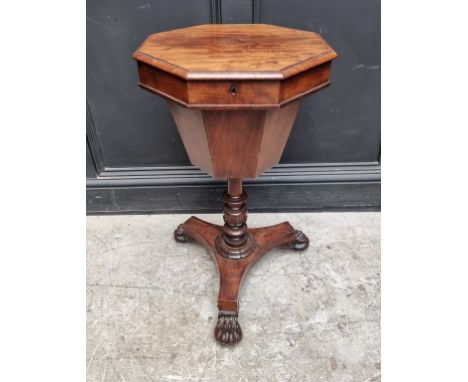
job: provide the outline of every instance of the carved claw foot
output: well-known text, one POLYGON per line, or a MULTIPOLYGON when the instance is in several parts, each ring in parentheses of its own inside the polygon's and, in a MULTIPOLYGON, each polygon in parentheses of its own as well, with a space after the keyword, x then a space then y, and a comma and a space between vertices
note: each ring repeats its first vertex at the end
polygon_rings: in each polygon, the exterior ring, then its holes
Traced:
POLYGON ((215 337, 218 342, 224 345, 233 345, 241 341, 242 337, 242 330, 238 322, 237 315, 234 313, 219 313, 218 317, 218 321, 216 326, 214 332, 215 337))
POLYGON ((185 234, 184 225, 182 224, 180 224, 174 232, 174 239, 178 242, 184 243, 187 242, 191 240, 191 238, 185 234))
POLYGON ((288 249, 298 251, 302 251, 307 249, 309 245, 309 241, 308 237, 301 231, 297 230, 295 232, 295 240, 289 243, 288 243, 281 247, 283 249, 288 249))

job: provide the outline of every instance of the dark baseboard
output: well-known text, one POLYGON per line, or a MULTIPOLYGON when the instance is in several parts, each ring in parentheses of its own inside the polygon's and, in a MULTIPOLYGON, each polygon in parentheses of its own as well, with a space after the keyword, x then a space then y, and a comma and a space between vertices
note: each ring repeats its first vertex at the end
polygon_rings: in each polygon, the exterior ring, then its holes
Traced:
MULTIPOLYGON (((91 188, 87 190, 87 213, 91 215, 100 214, 142 214, 165 213, 205 213, 222 212, 222 197, 225 187, 219 186, 150 186, 148 187, 117 187, 91 188)), ((250 212, 296 212, 319 211, 364 211, 380 209, 380 183, 345 183, 343 184, 286 184, 270 186, 266 185, 248 185, 244 188, 249 193, 248 206, 250 212)))
MULTIPOLYGON (((279 165, 256 179, 245 181, 245 188, 249 195, 248 206, 250 212, 290 212, 351 210, 356 211, 380 209, 380 163, 350 163, 348 164, 313 164, 279 165)), ((222 194, 225 189, 225 181, 213 179, 194 168, 188 167, 142 168, 104 168, 97 179, 87 179, 87 214, 136 214, 159 213, 197 213, 220 212, 222 208, 222 194)))

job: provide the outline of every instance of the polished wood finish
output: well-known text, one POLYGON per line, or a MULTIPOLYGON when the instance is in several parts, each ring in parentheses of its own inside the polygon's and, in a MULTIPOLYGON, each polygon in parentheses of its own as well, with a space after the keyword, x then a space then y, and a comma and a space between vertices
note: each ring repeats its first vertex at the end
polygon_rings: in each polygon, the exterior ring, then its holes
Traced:
POLYGON ((295 229, 287 222, 268 227, 251 229, 247 227, 247 209, 246 205, 247 193, 242 190, 241 179, 229 179, 228 184, 228 189, 223 198, 225 205, 223 216, 225 223, 223 227, 209 223, 192 216, 184 223, 178 226, 174 233, 175 240, 182 243, 194 240, 203 245, 215 259, 218 266, 220 281, 218 299, 218 321, 214 331, 215 337, 222 345, 232 345, 242 340, 242 330, 238 320, 239 306, 238 302, 240 289, 243 281, 249 269, 265 254, 276 247, 300 251, 307 249, 310 241, 304 233, 295 229))
POLYGON ((242 330, 238 321, 238 301, 241 284, 250 267, 267 252, 276 247, 295 250, 306 250, 309 243, 307 236, 295 229, 287 222, 264 228, 247 228, 247 194, 242 188, 242 179, 255 177, 279 162, 281 156, 300 106, 300 98, 328 85, 332 61, 337 55, 318 34, 268 25, 205 25, 150 35, 133 56, 137 60, 141 87, 167 98, 170 108, 191 163, 214 177, 228 180, 228 189, 223 196, 224 208, 223 212, 224 226, 212 225, 193 216, 175 230, 174 237, 178 242, 197 241, 206 247, 216 260, 220 276, 220 283, 218 299, 219 316, 214 335, 221 344, 234 344, 242 340, 242 330))
POLYGON ((161 71, 146 64, 138 63, 140 79, 139 85, 146 90, 178 103, 187 108, 200 109, 256 109, 277 108, 297 99, 322 89, 330 84, 328 78, 331 68, 331 63, 327 63, 295 77, 291 77, 283 81, 218 81, 210 83, 205 81, 185 82, 176 76, 161 71), (248 103, 249 98, 255 98, 256 103, 248 103))
POLYGON ((294 101, 279 109, 271 109, 266 111, 262 134, 262 141, 259 149, 258 160, 256 170, 256 175, 258 175, 269 169, 279 163, 282 154, 300 106, 300 101, 294 101))
POLYGON ((330 61, 336 57, 336 53, 318 33, 262 24, 209 24, 157 33, 149 36, 135 53, 134 57, 139 60, 162 70, 185 79, 200 80, 240 79, 244 80, 253 79, 283 79, 330 61))
POLYGON ((133 55, 137 61, 141 86, 146 89, 189 108, 233 109, 244 108, 276 108, 328 85, 331 61, 337 56, 334 50, 316 33, 262 24, 247 24, 239 25, 220 24, 216 25, 204 25, 159 33, 149 36, 133 55))
POLYGON ((256 175, 256 164, 258 160, 258 152, 261 144, 263 133, 263 128, 265 113, 251 110, 227 111, 203 111, 203 118, 210 151, 209 152, 213 166, 213 176, 216 178, 254 178, 256 175))
POLYGON ((195 217, 191 217, 184 224, 179 226, 174 235, 176 240, 180 242, 186 242, 193 239, 203 245, 213 256, 217 264, 220 278, 220 282, 218 298, 218 307, 219 311, 218 322, 215 328, 215 337, 221 344, 232 345, 242 340, 242 331, 238 322, 239 294, 242 283, 249 269, 266 253, 277 247, 288 249, 305 250, 308 246, 309 241, 302 232, 296 230, 287 222, 268 227, 249 229, 248 232, 255 244, 248 256, 232 259, 226 257, 218 252, 217 241, 224 233, 224 227, 208 223, 195 217))
POLYGON ((247 209, 246 205, 247 195, 245 191, 236 195, 230 193, 228 185, 228 191, 224 193, 223 198, 224 203, 223 218, 225 223, 223 229, 223 234, 218 236, 216 243, 216 250, 220 255, 230 259, 237 259, 249 256, 255 245, 246 223, 247 219, 247 209))
POLYGON ((174 102, 168 102, 170 107, 171 112, 188 155, 191 163, 212 176, 214 175, 212 161, 204 122, 202 112, 198 110, 192 110, 181 106, 174 102))
POLYGON ((191 163, 216 178, 226 179, 231 178, 254 178, 263 172, 279 162, 298 111, 299 100, 277 109, 254 110, 250 109, 238 110, 195 110, 184 107, 169 100, 170 108, 191 163))

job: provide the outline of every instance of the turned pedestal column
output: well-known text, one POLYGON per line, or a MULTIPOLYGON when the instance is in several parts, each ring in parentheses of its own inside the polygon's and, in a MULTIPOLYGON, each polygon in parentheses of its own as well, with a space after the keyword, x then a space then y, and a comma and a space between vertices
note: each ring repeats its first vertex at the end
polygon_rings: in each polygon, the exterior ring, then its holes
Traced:
POLYGON ((218 299, 219 314, 214 336, 221 344, 235 344, 242 339, 242 331, 238 321, 238 297, 242 281, 251 266, 262 256, 275 247, 296 250, 306 250, 309 241, 305 234, 295 229, 287 222, 264 228, 248 228, 247 223, 247 195, 242 186, 242 179, 255 177, 278 163, 298 112, 301 98, 328 85, 332 60, 337 56, 332 48, 316 33, 260 24, 204 25, 150 35, 134 54, 138 64, 140 86, 167 99, 173 116, 191 163, 214 177, 227 180, 228 186, 224 196, 223 226, 214 225, 192 217, 175 229, 174 236, 179 243, 194 240, 205 246, 216 259, 220 276, 220 285, 218 299))

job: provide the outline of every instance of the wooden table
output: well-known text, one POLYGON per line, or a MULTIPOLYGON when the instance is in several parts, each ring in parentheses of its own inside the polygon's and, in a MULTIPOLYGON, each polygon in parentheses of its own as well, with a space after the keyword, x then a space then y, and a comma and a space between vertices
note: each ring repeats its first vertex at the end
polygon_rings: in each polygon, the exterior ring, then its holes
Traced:
POLYGON ((227 190, 224 194, 224 226, 213 225, 195 217, 189 219, 175 230, 174 237, 179 243, 194 240, 205 246, 216 259, 220 276, 220 284, 218 300, 219 314, 214 336, 221 344, 235 344, 242 339, 242 331, 238 321, 238 299, 241 283, 250 267, 262 256, 275 247, 304 251, 310 242, 305 234, 295 229, 287 222, 264 228, 247 228, 247 194, 242 188, 242 179, 255 177, 278 163, 298 112, 301 98, 330 84, 331 61, 337 56, 334 50, 316 33, 260 24, 219 24, 198 26, 153 34, 146 39, 133 56, 137 60, 140 86, 167 99, 181 137, 191 162, 215 178, 227 179, 227 190))

